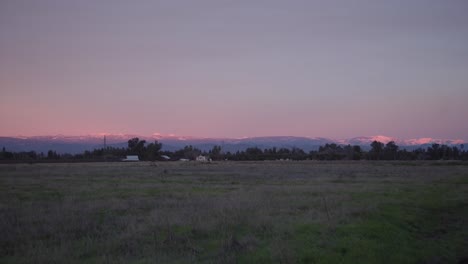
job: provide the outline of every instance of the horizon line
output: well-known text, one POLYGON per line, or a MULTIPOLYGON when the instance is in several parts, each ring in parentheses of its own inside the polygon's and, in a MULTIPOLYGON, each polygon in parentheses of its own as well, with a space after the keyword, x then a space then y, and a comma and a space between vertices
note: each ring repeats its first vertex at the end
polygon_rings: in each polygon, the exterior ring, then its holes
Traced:
POLYGON ((187 136, 177 135, 172 133, 166 134, 156 132, 148 135, 139 134, 135 133, 113 133, 101 132, 99 133, 68 134, 63 133, 51 134, 46 134, 30 135, 30 136, 18 134, 16 135, 0 135, 0 137, 23 138, 46 137, 82 137, 91 136, 95 137, 114 136, 120 136, 143 137, 141 138, 150 137, 173 138, 182 139, 239 139, 260 138, 285 137, 315 139, 344 140, 346 139, 363 138, 363 137, 370 138, 382 139, 385 139, 382 141, 395 141, 418 140, 455 140, 453 141, 463 140, 464 142, 468 142, 468 139, 458 138, 444 138, 423 136, 419 137, 412 137, 408 138, 389 136, 380 134, 376 135, 366 135, 342 137, 311 136, 285 135, 271 135, 253 136, 231 137, 207 136, 187 136))

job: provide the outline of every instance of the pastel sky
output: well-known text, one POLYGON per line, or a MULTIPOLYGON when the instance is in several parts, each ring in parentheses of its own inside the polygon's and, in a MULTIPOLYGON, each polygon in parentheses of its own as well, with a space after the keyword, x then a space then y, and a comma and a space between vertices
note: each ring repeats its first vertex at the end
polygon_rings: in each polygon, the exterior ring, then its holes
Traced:
POLYGON ((402 138, 432 137, 468 139, 468 0, 345 0, 341 1, 283 0, 184 0, 151 1, 59 0, 1 0, 0 5, 0 136, 61 134, 76 135, 105 132, 148 135, 155 133, 211 137, 231 137, 280 135, 341 138, 381 134, 402 138))

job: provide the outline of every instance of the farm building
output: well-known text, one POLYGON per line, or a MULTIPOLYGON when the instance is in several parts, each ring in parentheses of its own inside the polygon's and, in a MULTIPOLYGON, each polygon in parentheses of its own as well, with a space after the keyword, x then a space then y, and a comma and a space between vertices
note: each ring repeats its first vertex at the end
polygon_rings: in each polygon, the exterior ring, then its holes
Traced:
POLYGON ((169 156, 165 155, 161 155, 161 158, 165 160, 170 160, 171 158, 169 156))
POLYGON ((136 155, 127 155, 125 159, 121 160, 124 161, 139 161, 139 157, 136 155))
POLYGON ((196 161, 202 162, 206 162, 210 161, 206 156, 200 155, 196 158, 196 161))

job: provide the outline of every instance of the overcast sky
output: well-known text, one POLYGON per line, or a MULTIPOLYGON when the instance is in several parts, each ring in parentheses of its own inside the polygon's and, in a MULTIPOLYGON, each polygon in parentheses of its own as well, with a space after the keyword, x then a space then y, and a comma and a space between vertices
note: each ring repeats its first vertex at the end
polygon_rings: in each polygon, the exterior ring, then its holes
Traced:
POLYGON ((444 0, 341 1, 205 0, 132 1, 2 0, 0 4, 0 136, 60 134, 75 135, 106 132, 148 135, 155 133, 211 137, 232 137, 281 135, 341 138, 381 134, 402 138, 432 137, 468 139, 468 1, 444 0))

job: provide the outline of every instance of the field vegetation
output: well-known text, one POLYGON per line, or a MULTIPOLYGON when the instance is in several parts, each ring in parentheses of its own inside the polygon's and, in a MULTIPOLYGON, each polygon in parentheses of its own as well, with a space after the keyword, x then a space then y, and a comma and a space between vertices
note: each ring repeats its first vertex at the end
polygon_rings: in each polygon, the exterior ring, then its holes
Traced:
POLYGON ((210 163, 178 162, 15 164, 0 164, 0 263, 466 263, 468 259, 468 163, 444 161, 258 161, 254 162, 214 162, 210 163))

